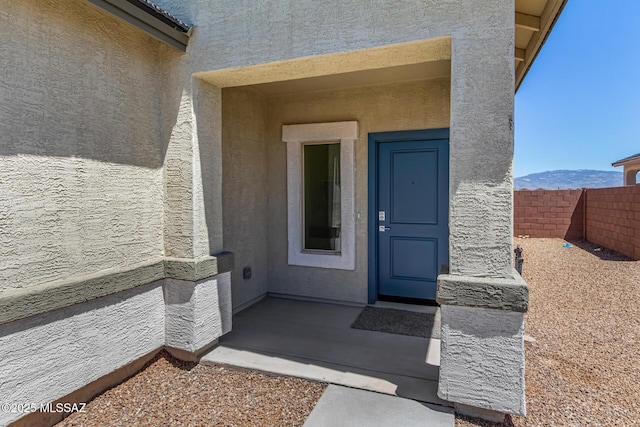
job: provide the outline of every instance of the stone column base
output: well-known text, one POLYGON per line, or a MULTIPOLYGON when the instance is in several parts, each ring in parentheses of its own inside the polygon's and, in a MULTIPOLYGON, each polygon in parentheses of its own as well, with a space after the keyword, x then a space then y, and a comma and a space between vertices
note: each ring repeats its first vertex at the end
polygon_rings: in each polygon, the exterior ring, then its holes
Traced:
POLYGON ((232 312, 230 280, 230 273, 228 272, 194 282, 167 278, 164 285, 165 309, 165 345, 179 351, 174 352, 181 359, 185 358, 185 352, 189 353, 196 357, 200 350, 207 348, 214 344, 220 336, 231 331, 232 312))
POLYGON ((438 301, 441 305, 441 362, 439 378, 438 397, 454 403, 461 412, 488 419, 503 418, 505 413, 526 415, 525 387, 524 313, 528 307, 528 287, 519 275, 515 274, 513 279, 501 279, 479 278, 441 274, 438 279, 438 301))

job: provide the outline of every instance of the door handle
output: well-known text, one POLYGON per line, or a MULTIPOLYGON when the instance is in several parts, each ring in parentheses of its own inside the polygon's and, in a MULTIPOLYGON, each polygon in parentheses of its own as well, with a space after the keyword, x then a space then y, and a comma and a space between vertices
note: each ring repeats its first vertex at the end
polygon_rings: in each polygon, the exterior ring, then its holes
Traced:
POLYGON ((382 225, 379 226, 379 231, 382 232, 384 232, 391 229, 392 228, 382 225))

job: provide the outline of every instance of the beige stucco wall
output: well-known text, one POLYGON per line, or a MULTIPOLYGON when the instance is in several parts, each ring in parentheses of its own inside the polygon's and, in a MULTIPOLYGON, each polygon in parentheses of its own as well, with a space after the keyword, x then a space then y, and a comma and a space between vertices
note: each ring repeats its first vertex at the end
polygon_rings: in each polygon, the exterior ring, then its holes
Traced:
POLYGON ((232 299, 235 309, 267 294, 268 272, 268 247, 267 243, 268 227, 267 215, 268 183, 267 145, 265 137, 267 102, 264 96, 250 89, 238 88, 223 89, 222 134, 222 148, 223 180, 222 191, 224 248, 234 253, 235 265, 232 274, 232 299), (243 270, 246 266, 252 269, 252 278, 243 280, 243 270))
POLYGON ((636 185, 639 181, 637 176, 640 171, 640 160, 635 161, 624 164, 623 169, 623 185, 636 185))
MULTIPOLYGON (((514 36, 514 0, 465 2, 404 0, 392 3, 382 0, 364 6, 360 0, 346 0, 338 3, 313 0, 290 0, 275 2, 242 2, 223 0, 212 6, 209 1, 199 0, 177 3, 170 0, 156 0, 159 4, 186 21, 196 25, 187 54, 177 65, 181 69, 185 85, 194 73, 218 87, 291 79, 331 73, 343 69, 345 51, 357 53, 348 58, 349 70, 375 68, 394 61, 394 57, 407 50, 389 49, 384 57, 368 54, 372 48, 450 37, 451 77, 451 97, 450 120, 451 133, 450 210, 450 270, 452 274, 485 277, 511 277, 513 114, 514 73, 513 64, 514 36)), ((195 144, 221 146, 221 139, 213 135, 205 141, 198 128, 191 133, 195 144)), ((208 117, 207 126, 220 127, 220 113, 208 117)), ((209 167, 222 168, 221 164, 213 162, 209 167)), ((221 102, 220 96, 215 95, 214 103, 221 102)), ((211 223, 210 213, 206 213, 207 223, 211 223)))
MULTIPOLYGON (((4 248, 0 264, 0 287, 22 287, 136 262, 158 255, 197 259, 234 244, 242 255, 238 267, 251 258, 252 229, 230 219, 227 230, 235 242, 224 237, 228 196, 223 187, 223 88, 444 59, 451 62, 451 80, 426 90, 402 85, 288 96, 267 104, 266 126, 268 291, 358 302, 366 301, 366 204, 365 145, 367 132, 450 126, 450 272, 452 276, 504 277, 511 276, 512 208, 514 0, 461 1, 375 0, 366 4, 359 0, 328 1, 290 0, 258 2, 229 0, 154 0, 195 27, 186 55, 181 55, 81 0, 37 2, 0 0, 3 77, 0 84, 0 240, 4 248), (362 128, 356 152, 357 270, 347 273, 286 266, 286 213, 284 149, 279 133, 281 124, 358 119, 362 128), (411 103, 420 114, 406 114, 411 103), (396 105, 396 121, 387 104, 396 105)), ((262 291, 261 285, 236 292, 243 299, 262 291)), ((242 180, 248 177, 239 164, 228 175, 242 180)), ((246 148, 238 148, 242 159, 251 157, 246 148)), ((249 141, 258 128, 243 130, 249 141)))
POLYGON ((367 302, 367 191, 368 133, 390 131, 449 127, 449 78, 390 84, 333 91, 326 91, 268 97, 250 88, 231 88, 223 90, 222 101, 223 207, 224 247, 235 254, 235 268, 232 274, 233 307, 239 307, 269 292, 290 295, 362 303, 367 302), (352 271, 292 266, 287 263, 287 219, 286 146, 281 137, 283 124, 294 124, 341 121, 356 120, 359 124, 359 137, 355 145, 355 184, 356 228, 356 269, 352 271), (253 269, 253 277, 248 280, 242 279, 242 270, 246 265, 253 269))
MULTIPOLYGON (((451 274, 500 277, 511 275, 511 200, 513 137, 513 0, 494 0, 468 3, 407 0, 394 3, 376 1, 362 14, 362 3, 356 0, 335 3, 306 0, 249 3, 225 0, 212 5, 206 0, 156 2, 195 27, 186 56, 178 55, 132 28, 78 0, 36 3, 3 1, 3 32, 8 78, 1 111, 7 168, 2 171, 23 180, 3 181, 3 240, 10 240, 3 265, 3 280, 20 278, 26 284, 136 261, 161 253, 179 257, 199 257, 223 248, 221 90, 206 72, 234 69, 249 70, 238 74, 263 81, 304 77, 307 72, 327 74, 340 69, 344 52, 357 52, 349 58, 350 68, 373 68, 389 61, 367 52, 380 47, 450 37, 451 77, 451 193, 450 226, 451 274), (305 58, 315 58, 314 67, 300 67, 305 58), (253 72, 251 68, 265 63, 272 64, 253 72), (46 187, 48 194, 35 191, 46 187)), ((385 51, 388 58, 411 49, 385 51)), ((443 53, 435 50, 433 60, 443 53)))
POLYGON ((164 151, 160 133, 161 68, 159 62, 159 43, 141 32, 80 0, 64 0, 35 2, 26 0, 0 0, 0 28, 2 76, 0 80, 0 241, 3 247, 0 262, 0 289, 34 286, 44 282, 138 262, 163 254, 162 170, 164 151))
POLYGON ((368 133, 390 131, 449 127, 449 79, 444 78, 419 82, 411 82, 343 90, 294 95, 270 99, 268 105, 267 131, 269 162, 269 292, 362 303, 367 303, 367 191, 368 133), (355 200, 356 222, 356 269, 352 271, 292 266, 287 265, 287 199, 286 176, 286 145, 281 138, 282 124, 329 122, 355 120, 359 122, 359 135, 355 145, 355 200))

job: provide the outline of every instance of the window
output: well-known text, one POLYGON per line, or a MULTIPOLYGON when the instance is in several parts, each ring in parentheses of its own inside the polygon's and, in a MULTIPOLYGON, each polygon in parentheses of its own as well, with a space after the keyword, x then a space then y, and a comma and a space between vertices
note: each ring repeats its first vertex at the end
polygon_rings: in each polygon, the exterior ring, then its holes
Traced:
POLYGON ((358 130, 357 121, 345 122, 293 125, 283 126, 283 140, 287 145, 288 263, 294 265, 353 270, 355 266, 354 145, 358 130))
POLYGON ((303 190, 303 219, 304 239, 303 250, 314 250, 340 252, 341 205, 340 194, 340 143, 331 143, 329 144, 308 144, 303 146, 303 169, 304 173, 303 190))

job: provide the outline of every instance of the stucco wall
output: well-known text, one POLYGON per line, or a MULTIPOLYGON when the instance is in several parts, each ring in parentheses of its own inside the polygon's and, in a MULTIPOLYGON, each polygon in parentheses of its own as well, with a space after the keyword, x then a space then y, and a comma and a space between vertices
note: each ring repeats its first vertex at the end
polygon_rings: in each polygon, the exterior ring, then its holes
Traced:
POLYGON ((176 55, 176 50, 163 45, 161 49, 161 57, 165 71, 162 90, 162 126, 161 135, 165 149, 163 174, 164 190, 164 248, 166 256, 185 258, 197 258, 223 251, 221 187, 222 178, 221 157, 221 130, 220 89, 190 76, 190 72, 180 66, 181 57, 176 55))
POLYGON ((194 353, 209 345, 220 336, 231 331, 232 315, 230 288, 230 273, 228 272, 196 282, 171 279, 166 280, 164 286, 164 294, 166 306, 165 331, 165 344, 170 347, 188 351, 194 353))
POLYGON ((367 154, 368 133, 388 131, 449 127, 449 79, 442 78, 427 81, 400 83, 335 91, 319 92, 270 98, 268 102, 267 129, 269 172, 268 236, 269 244, 269 292, 362 303, 367 303, 367 154), (359 135, 355 145, 355 200, 356 222, 356 269, 352 271, 292 266, 287 265, 287 198, 286 175, 286 145, 281 139, 282 124, 330 122, 356 120, 359 124, 359 135))
MULTIPOLYGON (((220 0, 212 7, 210 0, 193 0, 177 2, 173 0, 155 0, 154 2, 186 22, 193 23, 196 29, 191 38, 188 50, 189 56, 182 64, 196 71, 204 71, 247 66, 268 62, 363 49, 412 41, 453 35, 457 39, 468 39, 486 47, 504 43, 503 39, 494 37, 502 33, 513 40, 513 0, 488 0, 481 2, 465 2, 405 0, 393 2, 378 0, 366 5, 360 0, 345 0, 338 2, 310 0, 284 0, 276 2, 239 2, 235 0, 220 0), (491 29, 491 34, 482 34, 491 29)), ((513 60, 513 51, 508 54, 513 60)))
MULTIPOLYGON (((138 261, 164 253, 177 257, 198 257, 222 248, 222 88, 193 77, 193 73, 246 68, 270 62, 238 85, 331 74, 340 70, 340 53, 358 51, 350 57, 352 71, 393 64, 398 49, 387 49, 384 57, 368 55, 374 48, 437 38, 450 39, 451 80, 445 84, 450 105, 424 103, 418 99, 439 99, 431 93, 384 87, 296 96, 271 104, 267 129, 268 189, 275 197, 268 200, 270 291, 362 302, 366 299, 365 250, 357 250, 357 271, 339 273, 286 266, 286 238, 284 144, 280 141, 279 127, 286 122, 359 120, 362 132, 451 126, 450 219, 451 274, 502 278, 511 275, 512 207, 514 0, 466 1, 462 2, 406 0, 392 2, 377 0, 365 6, 360 0, 341 1, 293 0, 266 2, 155 0, 195 27, 186 56, 177 56, 142 33, 79 0, 37 2, 0 0, 0 31, 5 78, 0 83, 0 157, 0 241, 4 244, 0 270, 0 287, 25 286, 138 261), (410 101, 422 108, 422 114, 405 116, 410 101), (394 104, 403 118, 394 121, 386 104, 394 104), (323 67, 298 67, 311 56, 323 67)), ((359 249, 364 247, 366 208, 361 194, 366 186, 365 171, 358 166, 356 172, 359 249)), ((365 138, 361 137, 356 152, 357 165, 366 160, 365 138)))
MULTIPOLYGON (((190 357, 197 351, 208 347, 232 327, 232 313, 230 291, 230 274, 227 272, 196 281, 169 278, 155 281, 132 289, 0 325, 0 402, 7 404, 33 404, 37 406, 61 398, 166 345, 181 352, 181 356, 190 357)), ((26 414, 0 411, 0 425, 4 425, 26 414)))
POLYGON ((163 254, 162 171, 164 150, 160 135, 161 68, 159 61, 159 43, 143 33, 80 0, 61 0, 41 2, 0 0, 0 37, 4 47, 0 51, 3 77, 0 81, 0 241, 2 245, 0 264, 0 289, 27 287, 66 277, 139 262, 163 254))
MULTIPOLYGON (((450 36, 451 44, 451 106, 450 235, 450 269, 452 274, 488 277, 507 277, 511 274, 512 220, 513 94, 515 76, 513 60, 514 40, 514 0, 494 0, 467 2, 405 0, 391 3, 381 0, 365 6, 358 0, 342 1, 338 3, 312 0, 292 0, 276 2, 241 2, 225 0, 216 3, 215 7, 205 0, 176 3, 169 0, 158 0, 159 4, 195 26, 188 53, 179 66, 220 87, 260 83, 330 74, 336 70, 351 71, 379 66, 381 58, 368 55, 367 49, 450 36), (366 52, 350 59, 350 70, 341 68, 341 52, 366 52), (226 71, 225 76, 213 75, 216 71, 226 71), (308 67, 311 58, 318 66, 308 67)), ((387 60, 397 51, 389 50, 387 60)), ((214 138, 210 143, 221 144, 214 138)))
POLYGON ((267 178, 268 174, 267 155, 267 148, 265 136, 266 98, 253 90, 241 88, 223 89, 222 98, 223 107, 222 116, 222 143, 223 181, 222 192, 224 249, 234 252, 235 266, 231 276, 232 284, 232 297, 234 308, 239 307, 266 294, 268 278, 267 213, 267 178), (243 270, 246 266, 252 269, 252 278, 243 280, 243 270))
MULTIPOLYGON (((161 280, 147 285, 107 297, 29 318, 21 321, 0 325, 0 358, 2 365, 0 376, 0 402, 15 404, 34 404, 47 403, 62 397, 111 372, 163 346, 165 335, 165 307, 161 280)), ((5 425, 25 414, 0 411, 0 425, 5 425)))
POLYGON ((441 361, 438 394, 442 399, 499 412, 526 415, 525 386, 524 329, 524 313, 473 307, 442 305, 441 310, 442 322, 441 361))

